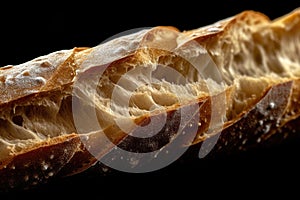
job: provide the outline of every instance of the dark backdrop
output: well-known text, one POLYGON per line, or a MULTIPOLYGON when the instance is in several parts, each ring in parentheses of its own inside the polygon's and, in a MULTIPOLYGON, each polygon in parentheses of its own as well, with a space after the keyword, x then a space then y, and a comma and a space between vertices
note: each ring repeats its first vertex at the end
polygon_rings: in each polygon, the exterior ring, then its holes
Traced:
POLYGON ((17 3, 10 1, 0 7, 0 15, 1 35, 0 39, 1 51, 5 53, 0 57, 0 66, 21 63, 40 55, 46 54, 55 50, 66 49, 82 46, 94 46, 113 35, 133 28, 150 27, 161 25, 169 25, 174 26, 182 30, 188 30, 209 24, 221 19, 231 16, 247 9, 250 9, 263 12, 271 18, 275 18, 287 13, 299 6, 300 2, 285 0, 276 1, 270 0, 256 1, 242 0, 238 1, 234 0, 214 1, 216 0, 201 1, 180 0, 180 2, 172 1, 166 3, 163 1, 137 1, 133 3, 129 1, 124 1, 107 0, 103 1, 84 1, 65 3, 52 1, 41 3, 17 3))
MULTIPOLYGON (((243 0, 237 1, 233 0, 215 1, 211 0, 203 1, 189 1, 185 0, 166 2, 138 1, 134 3, 126 1, 121 2, 109 0, 92 2, 84 1, 64 3, 52 1, 32 4, 26 3, 7 2, 5 6, 1 6, 0 19, 1 32, 0 43, 1 47, 0 66, 11 64, 19 64, 39 56, 58 50, 84 46, 91 47, 120 32, 135 28, 150 27, 161 25, 171 25, 183 30, 187 30, 200 27, 231 16, 248 9, 263 12, 272 19, 283 15, 300 6, 300 2, 294 1, 271 0, 251 1, 243 0)), ((183 193, 187 199, 193 195, 197 198, 204 198, 203 194, 208 194, 212 199, 216 195, 233 196, 244 196, 261 197, 261 192, 267 196, 280 194, 288 195, 296 192, 299 185, 300 172, 298 143, 274 148, 226 158, 219 161, 207 162, 196 161, 186 164, 180 164, 172 165, 162 170, 153 173, 141 174, 123 174, 103 176, 99 173, 83 175, 50 184, 28 192, 31 195, 44 193, 57 196, 62 192, 68 195, 75 194, 93 194, 97 198, 117 197, 160 198, 163 191, 166 195, 183 193)))

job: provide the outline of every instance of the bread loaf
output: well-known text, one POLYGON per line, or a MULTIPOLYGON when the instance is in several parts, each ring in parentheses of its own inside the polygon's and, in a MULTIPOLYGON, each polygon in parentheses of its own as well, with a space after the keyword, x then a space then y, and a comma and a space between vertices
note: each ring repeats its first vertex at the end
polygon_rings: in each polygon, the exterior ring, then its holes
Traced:
POLYGON ((181 31, 174 27, 160 26, 141 30, 112 39, 94 47, 82 47, 50 53, 18 65, 3 66, 0 71, 0 190, 27 189, 45 183, 56 177, 69 176, 83 172, 99 161, 112 168, 132 172, 143 172, 155 170, 163 167, 177 159, 189 148, 198 149, 194 159, 202 158, 211 153, 241 151, 264 144, 272 144, 297 135, 300 110, 299 96, 300 92, 300 11, 296 9, 278 19, 270 20, 264 13, 248 10, 210 25, 192 30, 181 31))

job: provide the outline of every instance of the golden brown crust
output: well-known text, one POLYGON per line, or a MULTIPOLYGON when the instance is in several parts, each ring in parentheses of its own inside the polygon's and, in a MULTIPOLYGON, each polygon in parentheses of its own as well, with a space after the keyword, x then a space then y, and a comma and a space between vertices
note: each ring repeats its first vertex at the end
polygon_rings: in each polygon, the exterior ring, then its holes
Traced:
POLYGON ((237 28, 245 28, 238 25, 240 22, 245 23, 241 26, 249 26, 249 28, 262 24, 268 24, 271 22, 267 15, 262 14, 264 13, 256 12, 251 10, 247 10, 240 13, 232 17, 227 18, 206 26, 196 29, 183 31, 184 35, 191 39, 195 40, 205 46, 209 43, 210 39, 215 40, 216 40, 216 37, 223 37, 223 35, 225 35, 230 34, 231 30, 237 28))
POLYGON ((12 190, 20 190, 31 188, 35 186, 46 182, 53 177, 55 177, 60 170, 65 166, 74 155, 78 151, 80 151, 80 140, 77 134, 73 134, 63 138, 55 138, 48 142, 41 144, 35 148, 19 154, 11 158, 9 162, 2 163, 0 174, 1 179, 0 182, 0 187, 1 191, 12 190))
MULTIPOLYGON (((268 48, 268 44, 279 45, 272 37, 284 41, 288 41, 300 35, 300 12, 296 10, 291 13, 276 20, 272 21, 264 14, 252 11, 246 11, 208 26, 193 30, 181 32, 174 27, 157 27, 113 40, 92 48, 76 48, 53 53, 16 66, 7 66, 0 69, 0 109, 3 114, 0 118, 1 122, 12 129, 2 127, 0 146, 0 190, 21 189, 29 188, 46 182, 52 178, 72 175, 86 170, 94 164, 104 155, 109 153, 114 144, 123 149, 141 153, 154 151, 170 142, 176 132, 176 128, 180 122, 180 112, 184 109, 189 109, 196 105, 203 114, 193 124, 197 124, 197 136, 192 143, 192 148, 200 149, 203 142, 215 136, 220 136, 218 142, 211 155, 239 150, 245 150, 263 144, 274 143, 290 137, 288 131, 299 131, 297 125, 300 113, 300 105, 298 101, 300 90, 299 67, 300 61, 295 58, 290 58, 288 54, 280 48, 268 48), (72 106, 71 99, 74 80, 81 74, 88 75, 98 72, 99 68, 109 65, 108 69, 114 69, 113 66, 123 66, 129 67, 133 64, 144 64, 160 58, 162 63, 167 63, 162 58, 181 45, 188 45, 195 41, 205 48, 221 71, 224 70, 224 78, 227 85, 226 89, 216 96, 203 96, 183 104, 175 104, 167 108, 167 121, 165 125, 157 135, 151 139, 138 140, 130 135, 134 130, 127 134, 116 128, 107 112, 99 112, 103 120, 104 131, 91 135, 89 144, 93 144, 92 149, 97 155, 91 153, 91 149, 86 149, 87 145, 82 142, 86 136, 82 134, 78 134, 71 110, 72 106), (253 61, 252 65, 259 65, 264 66, 273 61, 278 64, 278 68, 269 68, 264 71, 257 67, 258 74, 251 75, 252 71, 244 73, 248 78, 242 77, 238 63, 253 61), (217 109, 213 112, 220 113, 226 112, 227 119, 222 126, 207 133, 211 117, 211 107, 213 99, 217 109), (245 93, 243 83, 255 83, 262 87, 257 89, 255 93, 245 93), (276 60, 286 56, 290 59, 287 67, 291 67, 296 74, 292 75, 284 71, 286 66, 281 66, 281 61, 276 60), (33 123, 39 124, 44 123, 64 130, 54 130, 48 135, 41 126, 32 126, 33 123), (251 53, 258 47, 264 51, 259 52, 272 58, 264 63, 264 58, 258 59, 260 54, 251 53), (49 120, 45 122, 31 113, 28 108, 34 108, 39 117, 49 115, 49 120), (106 136, 113 142, 110 144, 100 143, 106 136), (26 138, 12 138, 17 136, 18 131, 26 138), (220 100, 226 96, 226 106, 220 100), (261 40, 263 30, 265 33, 265 40, 261 40), (255 49, 249 51, 243 45, 255 49), (158 42, 157 35, 164 39, 158 42), (257 45, 247 45, 256 41, 257 45), (149 48, 148 54, 143 50, 149 48), (238 75, 230 73, 234 70, 238 75), (239 102, 242 98, 246 103, 239 102), (23 130, 24 127, 32 131, 23 130), (31 130, 38 129, 37 133, 31 130), (278 55, 274 60, 273 55, 278 55), (16 133, 11 134, 11 129, 16 133)), ((150 115, 140 115, 135 122, 140 125, 148 124, 150 115)), ((120 78, 116 74, 108 72, 108 77, 112 82, 120 78)), ((162 118, 161 113, 151 113, 152 120, 162 118)), ((111 99, 110 86, 102 88, 111 99)), ((299 49, 294 48, 290 54, 299 53, 299 49)), ((187 123, 183 130, 190 131, 187 123)))

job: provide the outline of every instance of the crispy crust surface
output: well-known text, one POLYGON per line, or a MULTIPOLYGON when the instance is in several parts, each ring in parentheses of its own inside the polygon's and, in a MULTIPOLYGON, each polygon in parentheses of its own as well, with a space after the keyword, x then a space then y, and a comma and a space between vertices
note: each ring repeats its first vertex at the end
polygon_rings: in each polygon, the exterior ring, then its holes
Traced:
MULTIPOLYGON (((55 52, 15 66, 5 66, 0 69, 0 110, 6 115, 0 116, 0 120, 11 117, 11 111, 19 106, 38 105, 45 98, 53 98, 59 96, 64 99, 71 95, 74 81, 80 71, 93 71, 87 66, 103 66, 109 63, 116 63, 148 59, 137 53, 136 49, 150 45, 157 48, 163 47, 166 51, 174 49, 171 42, 153 42, 153 38, 161 33, 168 32, 174 34, 170 40, 176 39, 177 44, 188 46, 192 42, 196 41, 204 47, 217 65, 222 67, 228 65, 227 61, 234 59, 231 52, 243 53, 240 43, 255 38, 262 46, 267 48, 263 41, 257 39, 263 31, 269 31, 271 37, 276 37, 280 38, 300 36, 300 12, 296 10, 281 18, 271 21, 264 14, 252 11, 246 11, 208 26, 181 32, 174 27, 156 27, 150 30, 146 30, 114 40, 92 48, 77 48, 55 52), (243 38, 243 34, 252 36, 243 38)), ((289 135, 299 131, 297 124, 300 113, 299 99, 300 89, 299 74, 281 77, 267 78, 267 84, 259 93, 258 97, 252 100, 237 113, 230 112, 222 127, 214 130, 208 134, 203 134, 208 130, 211 116, 210 109, 212 98, 216 102, 225 95, 228 99, 224 108, 231 111, 237 107, 231 101, 236 94, 235 81, 221 95, 203 97, 189 104, 181 105, 167 109, 167 122, 156 138, 145 140, 138 145, 136 139, 123 132, 117 132, 113 127, 104 134, 116 145, 121 148, 137 152, 148 152, 156 150, 170 142, 176 132, 176 127, 180 122, 180 113, 182 109, 192 107, 196 105, 205 116, 192 124, 197 124, 197 136, 190 145, 196 148, 200 147, 204 157, 211 150, 211 146, 202 144, 211 142, 215 136, 219 138, 211 154, 225 153, 253 148, 258 145, 276 143, 290 137, 289 135)), ((73 126, 68 133, 45 138, 35 137, 19 149, 8 152, 4 142, 0 144, 0 149, 4 155, 0 161, 0 190, 24 189, 45 183, 52 178, 76 174, 86 170, 98 161, 102 156, 106 155, 113 149, 113 145, 101 146, 98 156, 93 155, 82 142, 84 140, 82 135, 77 133, 73 126)), ((151 116, 142 116, 135 122, 141 125, 148 122, 150 117, 158 119, 162 116, 158 113, 151 116)), ((103 138, 102 134, 94 133, 92 145, 103 138)), ((294 60, 295 68, 299 68, 300 60, 294 60)), ((224 105, 220 103, 217 111, 221 112, 224 105)), ((186 125, 181 129, 189 132, 190 127, 186 125)), ((299 49, 292 52, 299 53, 299 49)), ((238 62, 236 58, 233 62, 238 62)))

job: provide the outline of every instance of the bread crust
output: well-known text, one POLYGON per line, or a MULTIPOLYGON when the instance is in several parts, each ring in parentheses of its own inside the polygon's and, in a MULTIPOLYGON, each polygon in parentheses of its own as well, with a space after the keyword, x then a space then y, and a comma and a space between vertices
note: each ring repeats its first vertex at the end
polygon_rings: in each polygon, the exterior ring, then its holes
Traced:
MULTIPOLYGON (((175 40, 183 46, 195 41, 205 48, 219 68, 238 62, 229 51, 243 53, 241 44, 250 38, 242 38, 243 34, 249 35, 267 49, 267 45, 260 39, 260 33, 266 30, 269 37, 286 38, 300 36, 300 12, 296 10, 283 17, 272 21, 262 13, 251 11, 246 11, 208 26, 193 30, 179 32, 175 27, 168 27, 160 26, 102 44, 92 48, 85 47, 55 52, 15 66, 5 66, 0 69, 0 110, 3 114, 0 118, 1 122, 13 126, 27 122, 25 117, 19 120, 13 116, 19 116, 26 111, 25 107, 29 108, 33 105, 37 107, 41 105, 47 108, 53 108, 51 102, 56 102, 59 108, 44 113, 66 113, 70 121, 60 122, 62 127, 68 123, 64 133, 53 134, 49 137, 31 136, 22 145, 8 144, 11 136, 7 133, 0 137, 4 138, 0 144, 0 190, 24 189, 33 187, 40 184, 46 183, 53 178, 73 175, 86 170, 96 163, 100 158, 109 154, 115 145, 95 145, 94 150, 98 156, 93 155, 84 142, 86 135, 77 133, 70 107, 72 92, 74 81, 82 71, 92 73, 96 68, 90 67, 82 68, 97 62, 97 70, 108 63, 114 63, 138 62, 143 59, 136 50, 141 46, 145 47, 150 44, 157 49, 170 50, 174 48, 171 42, 163 43, 156 43, 151 40, 162 32, 168 32, 174 34, 170 40, 175 40), (67 108, 60 105, 69 105, 67 108), (107 51, 101 51, 102 47, 107 51), (120 48, 117 52, 116 47, 120 48)), ((204 117, 193 123, 198 125, 196 137, 188 144, 204 153, 204 157, 213 147, 202 144, 218 136, 218 140, 210 155, 217 155, 223 152, 227 153, 254 148, 259 145, 277 143, 296 134, 300 130, 297 126, 300 113, 300 105, 298 101, 300 92, 300 83, 299 74, 265 79, 266 84, 256 97, 243 106, 241 111, 234 113, 227 111, 236 109, 237 103, 230 102, 237 94, 234 81, 219 95, 204 97, 183 105, 174 106, 167 109, 167 122, 156 137, 151 140, 146 139, 138 146, 136 139, 128 134, 121 131, 115 132, 112 126, 104 135, 120 148, 142 153, 154 151, 169 143, 176 132, 176 127, 180 122, 180 113, 183 108, 191 108, 196 105, 200 108, 200 113, 206 113, 204 117), (222 126, 208 133, 211 114, 210 110, 212 99, 216 98, 214 102, 219 102, 226 95, 226 106, 220 103, 218 112, 227 112, 227 119, 222 126)), ((137 119, 136 123, 142 125, 154 117, 160 118, 164 113, 152 114, 152 116, 144 115, 137 119)), ((93 141, 103 140, 103 133, 95 133, 93 141)), ((300 60, 294 60, 295 69, 299 68, 300 60)), ((225 81, 230 81, 233 74, 229 74, 225 81)), ((186 152, 195 157, 200 157, 188 151, 186 152)), ((33 119, 38 122, 38 119, 28 117, 28 121, 33 119)), ((185 126, 183 130, 189 131, 189 127, 185 126)), ((158 51, 157 56, 165 51, 158 51)), ((266 50, 270 56, 272 51, 266 50)), ((299 53, 299 48, 294 51, 299 53)))

